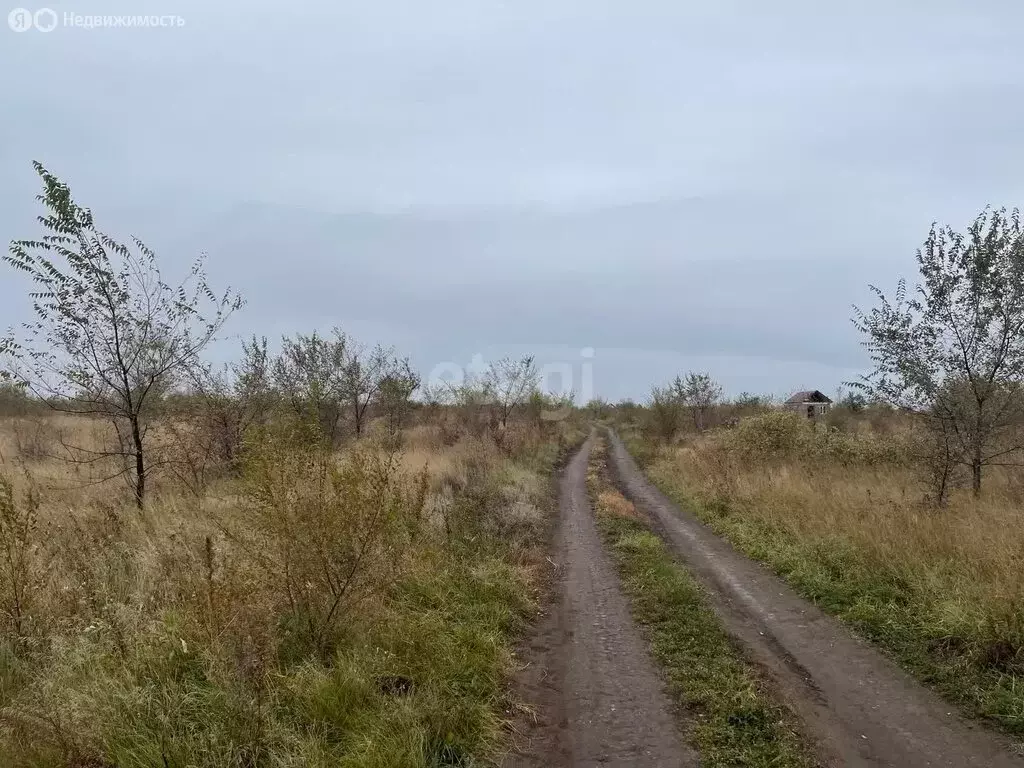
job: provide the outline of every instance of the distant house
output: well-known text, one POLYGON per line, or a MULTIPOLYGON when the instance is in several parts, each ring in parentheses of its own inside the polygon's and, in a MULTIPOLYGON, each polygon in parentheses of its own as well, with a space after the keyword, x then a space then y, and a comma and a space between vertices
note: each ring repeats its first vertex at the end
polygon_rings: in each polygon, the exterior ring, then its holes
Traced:
POLYGON ((827 413, 833 401, 817 389, 812 391, 801 391, 794 394, 783 404, 785 408, 804 415, 810 419, 815 419, 827 413))

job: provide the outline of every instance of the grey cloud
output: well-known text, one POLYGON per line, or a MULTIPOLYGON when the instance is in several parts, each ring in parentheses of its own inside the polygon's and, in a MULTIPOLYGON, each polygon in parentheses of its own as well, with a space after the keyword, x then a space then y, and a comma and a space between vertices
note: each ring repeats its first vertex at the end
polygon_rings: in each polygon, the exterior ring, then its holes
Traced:
MULTIPOLYGON (((76 193, 116 230, 133 232, 156 245, 172 271, 207 249, 215 279, 241 287, 251 300, 234 329, 275 334, 330 323, 407 347, 421 365, 531 347, 575 359, 579 346, 597 347, 597 379, 615 396, 640 396, 652 381, 690 365, 715 369, 731 389, 832 388, 865 364, 848 316, 851 303, 865 301, 867 282, 889 285, 912 268, 912 252, 935 217, 962 226, 987 202, 1018 204, 1024 196, 1024 61, 1018 51, 1024 8, 1017 2, 864 3, 847 9, 812 3, 554 1, 247 2, 75 0, 50 3, 59 12, 180 14, 182 29, 58 29, 49 34, 0 32, 0 102, 8 119, 0 123, 0 239, 32 233, 36 186, 28 161, 38 158, 70 181, 76 193)), ((0 327, 25 317, 21 282, 0 272, 0 327)))

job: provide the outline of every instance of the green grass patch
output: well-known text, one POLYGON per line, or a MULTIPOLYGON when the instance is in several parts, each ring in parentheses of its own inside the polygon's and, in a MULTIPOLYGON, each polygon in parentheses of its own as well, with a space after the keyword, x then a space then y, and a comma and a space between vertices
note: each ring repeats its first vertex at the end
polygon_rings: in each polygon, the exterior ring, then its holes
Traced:
POLYGON ((88 635, 63 651, 59 667, 38 687, 31 688, 32 703, 0 714, 6 741, 0 745, 0 764, 14 768, 46 768, 69 765, 129 768, 196 768, 247 767, 426 768, 488 764, 503 748, 504 685, 511 666, 511 648, 531 606, 530 588, 498 549, 482 548, 454 557, 451 547, 423 553, 417 571, 398 583, 370 620, 354 617, 342 648, 327 662, 314 658, 281 667, 271 659, 236 657, 191 638, 185 641, 171 616, 155 627, 151 636, 138 637, 123 660, 103 638, 88 635), (47 718, 60 711, 61 743, 47 718))
POLYGON ((673 698, 687 714, 690 739, 700 753, 701 765, 709 768, 735 766, 750 768, 810 767, 817 764, 802 737, 796 732, 796 716, 774 701, 756 668, 747 662, 722 627, 697 583, 641 519, 598 510, 597 523, 617 566, 635 618, 646 628, 652 653, 665 672, 673 698))
POLYGON ((509 647, 522 626, 531 599, 520 577, 499 557, 477 553, 479 560, 446 561, 440 556, 417 576, 400 585, 387 617, 332 669, 310 668, 301 684, 293 685, 295 708, 301 713, 304 726, 321 735, 325 756, 339 761, 324 764, 362 766, 476 766, 500 751, 503 686, 510 662, 509 647))

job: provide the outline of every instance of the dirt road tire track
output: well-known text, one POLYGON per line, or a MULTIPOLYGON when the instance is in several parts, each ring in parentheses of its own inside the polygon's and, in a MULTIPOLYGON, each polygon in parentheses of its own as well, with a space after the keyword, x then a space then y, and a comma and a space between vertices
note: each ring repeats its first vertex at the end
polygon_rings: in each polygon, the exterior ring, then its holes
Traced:
POLYGON ((821 745, 823 759, 837 766, 883 766, 895 768, 1022 768, 1024 760, 1007 740, 957 716, 950 705, 923 687, 875 649, 851 635, 845 627, 799 596, 774 574, 736 551, 691 514, 679 508, 644 477, 615 433, 610 431, 610 468, 623 493, 648 515, 674 550, 703 584, 726 627, 774 677, 783 698, 793 706, 821 745))
POLYGON ((536 724, 517 737, 519 751, 505 760, 505 766, 548 768, 556 766, 590 767, 649 766, 689 768, 698 766, 697 758, 683 738, 661 678, 630 615, 629 603, 620 589, 614 566, 604 551, 587 496, 586 475, 588 460, 594 438, 593 434, 562 471, 559 481, 559 520, 553 556, 557 569, 555 600, 527 650, 527 666, 520 682, 520 694, 536 706, 536 724))

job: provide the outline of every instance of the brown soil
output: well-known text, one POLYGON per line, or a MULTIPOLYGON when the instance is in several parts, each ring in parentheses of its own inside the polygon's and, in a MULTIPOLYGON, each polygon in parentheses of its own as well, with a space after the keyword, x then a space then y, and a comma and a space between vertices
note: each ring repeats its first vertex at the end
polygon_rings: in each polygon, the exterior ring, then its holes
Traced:
POLYGON ((870 645, 852 636, 848 629, 799 596, 775 575, 742 555, 686 511, 676 506, 643 476, 616 435, 611 433, 609 465, 625 495, 650 517, 670 545, 703 584, 728 631, 744 645, 752 659, 766 667, 782 696, 805 721, 808 731, 819 741, 823 758, 831 764, 846 766, 891 766, 895 768, 1019 768, 1024 765, 1019 746, 959 717, 950 705, 922 686, 870 645))
POLYGON ((563 470, 559 480, 560 514, 553 555, 556 571, 553 603, 525 652, 526 666, 518 683, 519 695, 535 707, 533 722, 518 734, 517 752, 506 759, 505 766, 542 767, 569 766, 698 766, 697 759, 680 734, 677 719, 641 635, 631 619, 628 602, 620 591, 615 568, 606 555, 589 506, 586 484, 587 466, 593 435, 563 470))

